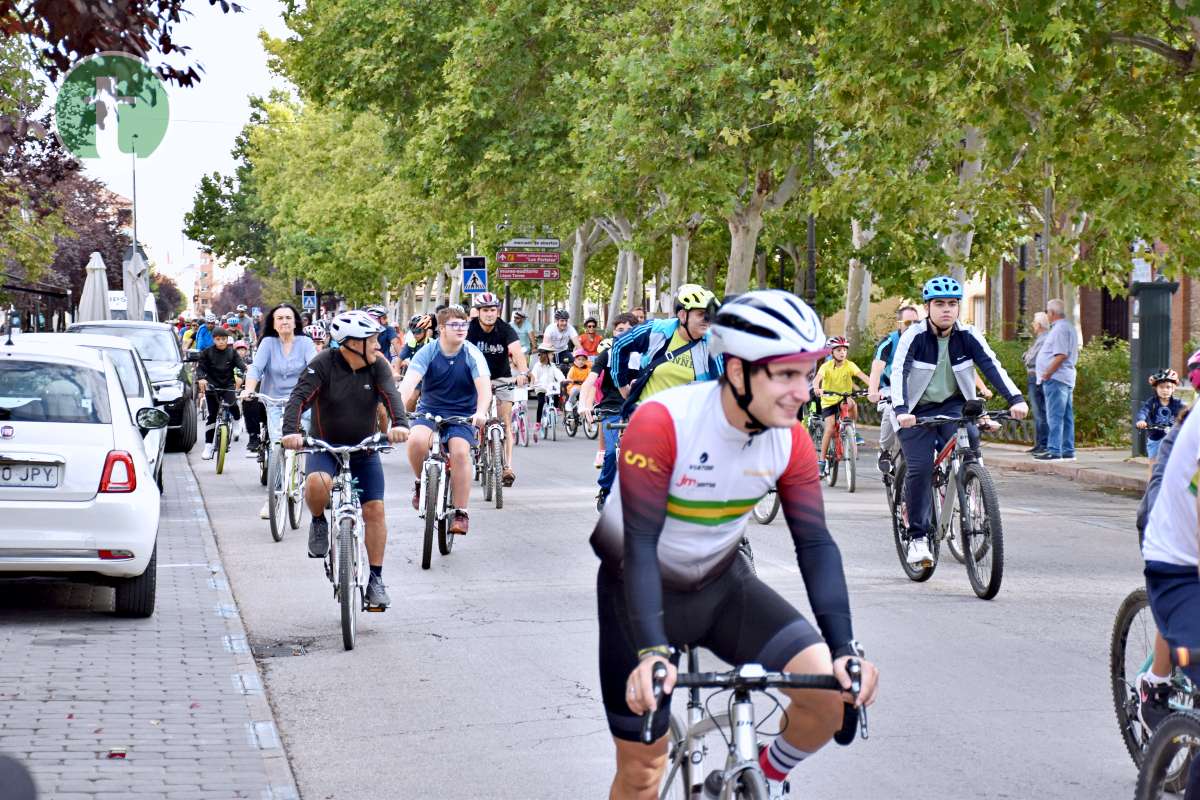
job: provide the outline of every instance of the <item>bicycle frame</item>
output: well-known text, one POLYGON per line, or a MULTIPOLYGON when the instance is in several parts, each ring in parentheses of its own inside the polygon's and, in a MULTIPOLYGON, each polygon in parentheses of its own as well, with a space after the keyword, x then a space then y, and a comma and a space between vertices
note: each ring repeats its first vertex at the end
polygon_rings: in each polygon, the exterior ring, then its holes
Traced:
POLYGON ((420 489, 418 517, 423 520, 427 516, 425 511, 428 487, 427 477, 428 472, 427 467, 431 462, 435 464, 438 475, 438 485, 441 490, 441 500, 438 506, 437 519, 440 523, 447 516, 448 508, 447 495, 449 482, 448 477, 448 457, 443 451, 440 429, 434 429, 434 434, 431 438, 429 453, 423 463, 420 481, 420 489))

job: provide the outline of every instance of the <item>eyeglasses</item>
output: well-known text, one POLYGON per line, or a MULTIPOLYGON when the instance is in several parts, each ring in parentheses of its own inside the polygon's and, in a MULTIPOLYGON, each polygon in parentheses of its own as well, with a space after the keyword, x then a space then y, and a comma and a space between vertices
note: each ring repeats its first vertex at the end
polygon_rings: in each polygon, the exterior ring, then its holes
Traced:
POLYGON ((444 327, 448 329, 463 330, 469 328, 469 322, 460 320, 445 323, 444 327))

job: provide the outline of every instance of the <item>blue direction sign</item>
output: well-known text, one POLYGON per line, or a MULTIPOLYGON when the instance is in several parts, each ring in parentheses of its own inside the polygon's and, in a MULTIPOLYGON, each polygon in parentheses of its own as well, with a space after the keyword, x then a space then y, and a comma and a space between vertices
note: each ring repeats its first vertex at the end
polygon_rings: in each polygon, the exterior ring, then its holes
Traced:
POLYGON ((466 294, 478 294, 488 291, 488 277, 486 265, 486 258, 482 256, 465 256, 461 258, 462 268, 462 291, 466 294))

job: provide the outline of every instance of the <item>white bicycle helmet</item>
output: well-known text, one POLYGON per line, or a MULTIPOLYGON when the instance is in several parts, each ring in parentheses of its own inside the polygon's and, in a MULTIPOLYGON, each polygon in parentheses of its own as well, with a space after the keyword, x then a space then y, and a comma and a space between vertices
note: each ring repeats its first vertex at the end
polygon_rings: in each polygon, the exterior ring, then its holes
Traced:
POLYGON ((303 327, 303 333, 316 342, 324 342, 328 337, 326 330, 321 325, 313 324, 303 327))
POLYGON ((829 351, 819 318, 807 304, 792 294, 781 290, 758 290, 745 293, 721 305, 710 328, 713 353, 736 357, 754 363, 801 357, 811 359, 827 355, 829 351))
POLYGON ((383 328, 378 322, 365 311, 354 310, 342 313, 334 317, 329 327, 331 337, 340 345, 348 339, 364 339, 382 332, 383 328))
POLYGON ((388 315, 387 309, 384 306, 376 304, 377 305, 371 305, 362 310, 369 315, 377 320, 380 320, 388 315))
POLYGON ((478 294, 474 297, 473 304, 473 308, 500 307, 502 303, 499 297, 493 293, 489 292, 483 292, 478 294))

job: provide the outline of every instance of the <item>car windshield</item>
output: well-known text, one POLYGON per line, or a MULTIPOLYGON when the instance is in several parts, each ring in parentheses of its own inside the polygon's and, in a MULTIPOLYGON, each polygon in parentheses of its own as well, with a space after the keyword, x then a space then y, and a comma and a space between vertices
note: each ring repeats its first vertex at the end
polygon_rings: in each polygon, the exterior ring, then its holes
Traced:
POLYGON ((70 333, 87 333, 116 336, 126 339, 132 342, 144 361, 165 361, 174 362, 180 360, 174 336, 168 331, 149 328, 100 325, 71 326, 70 333))
POLYGON ((45 362, 0 360, 0 420, 40 422, 96 424, 111 424, 110 408, 105 377, 101 371, 89 368, 45 362))
POLYGON ((142 383, 134 352, 130 350, 114 348, 99 348, 108 354, 116 369, 123 388, 127 397, 139 397, 142 392, 142 383))

